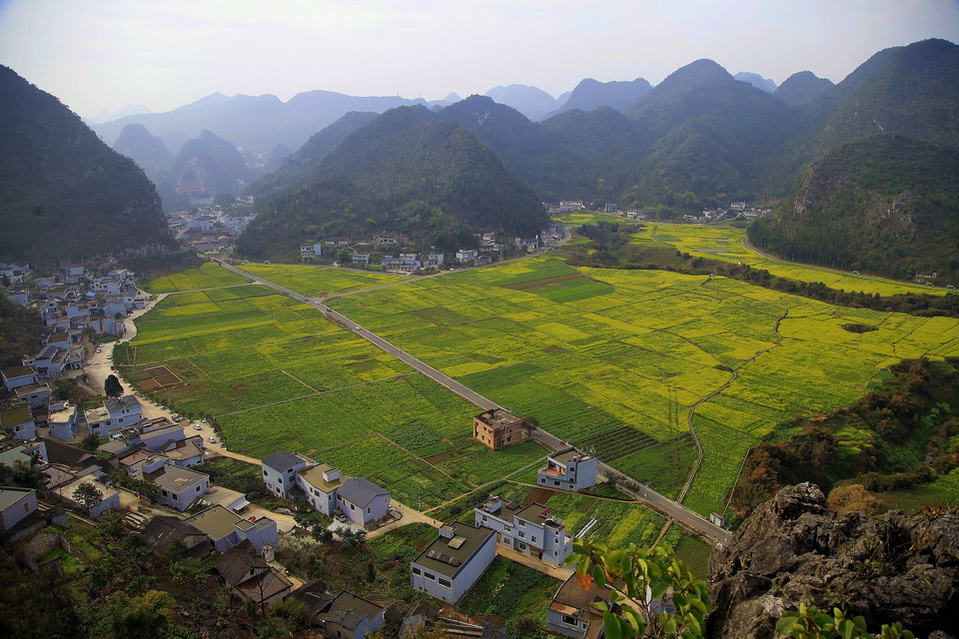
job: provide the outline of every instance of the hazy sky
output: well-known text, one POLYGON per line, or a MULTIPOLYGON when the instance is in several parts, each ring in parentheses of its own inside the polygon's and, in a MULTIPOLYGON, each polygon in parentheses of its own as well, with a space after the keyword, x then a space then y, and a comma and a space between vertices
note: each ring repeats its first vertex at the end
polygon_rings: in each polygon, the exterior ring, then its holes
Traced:
POLYGON ((959 42, 959 0, 590 0, 0 0, 0 62, 85 116, 138 103, 157 111, 166 111, 218 91, 225 94, 273 94, 285 100, 302 91, 322 89, 356 95, 396 95, 440 99, 453 90, 463 96, 485 92, 496 85, 531 84, 557 96, 588 76, 603 81, 645 78, 655 85, 676 69, 699 58, 712 58, 731 72, 753 71, 780 83, 794 72, 806 70, 838 82, 879 49, 933 37, 959 42))

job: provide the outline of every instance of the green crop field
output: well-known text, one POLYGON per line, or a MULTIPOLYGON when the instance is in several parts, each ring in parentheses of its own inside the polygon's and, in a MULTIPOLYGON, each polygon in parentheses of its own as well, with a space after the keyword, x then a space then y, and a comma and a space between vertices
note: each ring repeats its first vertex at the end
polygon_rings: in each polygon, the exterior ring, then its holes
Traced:
POLYGON ((537 417, 545 429, 573 443, 594 447, 609 463, 670 492, 679 484, 663 475, 669 460, 691 461, 690 419, 704 447, 704 462, 686 503, 703 514, 720 507, 747 450, 779 422, 795 416, 826 411, 856 400, 886 366, 906 357, 959 355, 959 321, 942 318, 928 318, 837 307, 723 278, 714 280, 662 271, 633 271, 572 268, 560 260, 544 257, 381 289, 332 301, 331 307, 516 413, 537 417), (863 322, 879 329, 865 334, 847 332, 842 325, 863 322), (681 444, 656 445, 686 435, 681 444))
POLYGON ((198 267, 182 272, 152 280, 142 285, 144 289, 152 293, 166 293, 206 289, 248 283, 249 279, 211 263, 206 263, 198 267))
POLYGON ((125 377, 136 383, 142 391, 189 416, 214 418, 232 450, 262 458, 278 450, 307 452, 348 472, 384 485, 402 502, 431 508, 515 469, 542 459, 545 450, 533 442, 515 447, 493 459, 490 451, 469 439, 476 407, 361 339, 328 321, 316 310, 262 286, 247 285, 206 291, 172 294, 137 321, 138 334, 131 343, 118 346, 114 356, 125 377))
POLYGON ((382 273, 366 272, 322 266, 300 265, 283 265, 247 264, 239 267, 243 270, 269 281, 280 283, 287 288, 310 297, 323 297, 347 292, 378 285, 402 281, 408 278, 382 273))
POLYGON ((676 225, 656 223, 647 223, 644 229, 634 235, 634 242, 639 244, 668 245, 691 255, 705 257, 724 261, 748 264, 753 267, 768 270, 771 274, 800 281, 819 282, 832 289, 888 296, 910 292, 926 294, 943 294, 947 292, 946 288, 928 286, 854 274, 814 266, 779 262, 759 254, 743 245, 742 241, 747 235, 743 229, 725 226, 676 225))

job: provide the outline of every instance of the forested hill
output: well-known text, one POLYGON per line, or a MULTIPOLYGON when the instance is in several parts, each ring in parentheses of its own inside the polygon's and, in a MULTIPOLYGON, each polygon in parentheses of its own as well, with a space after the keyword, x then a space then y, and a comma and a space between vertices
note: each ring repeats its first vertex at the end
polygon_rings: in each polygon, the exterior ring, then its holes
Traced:
POLYGON ((822 125, 810 133, 802 154, 814 161, 804 174, 801 182, 772 218, 764 218, 749 230, 753 242, 783 257, 906 278, 936 272, 945 283, 959 281, 959 55, 959 46, 942 40, 929 40, 878 52, 843 81, 805 106, 805 117, 822 125))
POLYGON ((149 252, 172 244, 155 188, 133 161, 111 150, 72 112, 55 98, 30 84, 9 68, 0 67, 0 221, 4 230, 0 235, 0 260, 25 260, 33 265, 56 262, 64 262, 110 254, 149 252))
POLYGON ((893 134, 877 134, 849 142, 826 154, 811 167, 796 194, 773 216, 759 219, 748 229, 749 237, 756 245, 792 260, 817 263, 852 270, 860 270, 908 279, 919 273, 937 272, 944 282, 959 279, 959 149, 934 145, 893 134))
POLYGON ((402 107, 386 112, 348 136, 318 164, 307 185, 271 201, 238 239, 238 251, 253 257, 285 255, 303 240, 328 234, 349 234, 362 237, 381 231, 401 232, 420 242, 455 249, 457 244, 473 242, 471 230, 498 230, 517 235, 533 235, 549 221, 541 202, 532 189, 505 168, 496 156, 468 129, 440 120, 424 107, 402 107))

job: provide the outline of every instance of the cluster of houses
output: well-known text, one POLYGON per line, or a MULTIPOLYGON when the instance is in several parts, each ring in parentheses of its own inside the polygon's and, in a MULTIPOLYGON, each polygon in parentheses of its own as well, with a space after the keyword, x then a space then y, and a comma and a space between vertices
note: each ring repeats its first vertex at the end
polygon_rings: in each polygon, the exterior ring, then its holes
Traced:
POLYGON ((177 234, 182 242, 202 253, 219 253, 234 241, 236 236, 246 228, 254 217, 253 208, 254 200, 253 196, 236 197, 234 205, 227 211, 220 205, 213 202, 202 204, 190 211, 179 211, 167 213, 166 218, 170 230, 177 234))
POLYGON ((51 342, 60 347, 79 342, 79 336, 86 329, 98 334, 122 336, 125 329, 122 319, 133 310, 145 308, 147 299, 138 293, 133 272, 126 269, 113 268, 100 275, 93 275, 85 266, 70 266, 51 277, 32 277, 28 265, 0 265, 0 275, 7 284, 5 294, 10 300, 22 306, 35 307, 49 332, 44 338, 45 345, 51 342))
MULTIPOLYGON (((439 268, 449 264, 449 255, 437 251, 417 252, 407 252, 393 251, 386 255, 386 250, 402 248, 409 245, 409 238, 395 234, 374 234, 372 238, 356 241, 347 236, 329 236, 319 241, 311 240, 300 244, 300 258, 305 261, 331 256, 339 256, 344 249, 350 250, 350 264, 357 266, 370 266, 374 259, 374 252, 383 256, 378 259, 383 271, 408 274, 424 269, 439 268)), ((500 259, 505 251, 521 251, 532 252, 559 242, 564 236, 562 226, 556 222, 531 238, 515 238, 511 244, 505 244, 498 240, 495 233, 489 232, 477 234, 479 248, 459 248, 452 255, 454 265, 469 266, 488 264, 500 259)))

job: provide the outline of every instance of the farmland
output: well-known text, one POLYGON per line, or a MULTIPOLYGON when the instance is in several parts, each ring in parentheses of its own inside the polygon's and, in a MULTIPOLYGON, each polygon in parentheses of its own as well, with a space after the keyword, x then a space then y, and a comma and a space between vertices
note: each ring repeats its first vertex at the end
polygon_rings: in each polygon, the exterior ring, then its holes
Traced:
POLYGON ((646 223, 645 228, 634 236, 634 241, 639 244, 666 245, 691 255, 731 262, 747 264, 755 268, 764 269, 777 276, 808 282, 821 282, 829 288, 851 292, 862 292, 887 296, 912 292, 923 294, 944 294, 946 289, 859 275, 808 265, 782 263, 759 254, 743 245, 742 240, 747 236, 744 230, 728 226, 677 225, 646 223))
MULTIPOLYGON (((491 464, 489 451, 468 439, 475 407, 361 339, 331 323, 315 310, 263 286, 245 285, 201 291, 190 288, 218 269, 209 269, 175 280, 189 292, 169 295, 153 311, 137 320, 138 335, 131 343, 118 346, 113 357, 125 376, 147 393, 189 416, 213 418, 234 450, 262 458, 278 450, 311 452, 353 474, 363 475, 389 488, 399 500, 434 506, 493 478, 490 469, 517 468, 540 460, 545 452, 535 443, 518 447, 491 464)), ((229 281, 212 275, 209 282, 229 281)))
POLYGON ((219 267, 211 263, 206 263, 198 267, 186 271, 155 279, 143 285, 144 289, 152 293, 166 293, 207 289, 247 283, 251 280, 219 267))
POLYGON ((745 452, 778 423, 797 415, 826 411, 853 401, 871 384, 883 368, 903 358, 927 355, 934 357, 959 354, 959 322, 837 307, 723 278, 713 280, 668 272, 575 269, 556 259, 538 258, 382 289, 332 301, 331 306, 419 358, 518 414, 536 416, 543 427, 563 439, 612 451, 610 463, 671 494, 678 485, 662 473, 671 463, 691 461, 690 410, 698 403, 691 420, 704 449, 704 463, 685 503, 700 513, 722 508, 724 495, 735 480, 745 452), (858 335, 841 328, 857 322, 878 328, 858 335))
POLYGON ((245 271, 269 281, 282 282, 285 287, 309 297, 323 297, 378 285, 402 281, 408 278, 376 272, 364 272, 357 270, 305 265, 287 265, 248 264, 241 267, 245 271))

